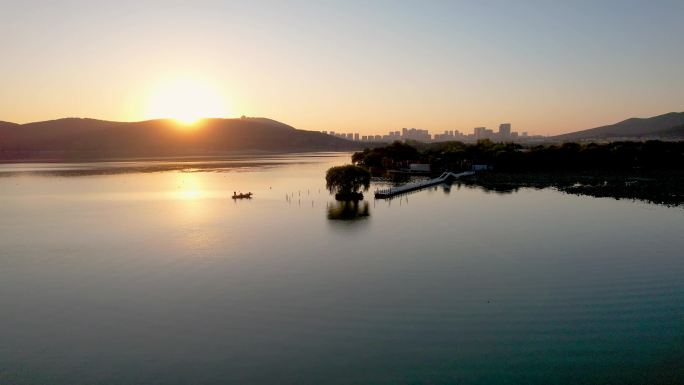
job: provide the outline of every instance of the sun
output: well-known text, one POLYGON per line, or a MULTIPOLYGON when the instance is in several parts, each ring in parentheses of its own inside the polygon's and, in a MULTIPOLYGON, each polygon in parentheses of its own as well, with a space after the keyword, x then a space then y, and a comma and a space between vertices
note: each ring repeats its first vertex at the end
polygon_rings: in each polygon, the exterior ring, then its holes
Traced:
POLYGON ((228 113, 227 103, 219 90, 208 83, 192 79, 178 79, 160 84, 150 96, 147 115, 149 119, 170 118, 185 125, 190 125, 203 118, 211 118, 226 117, 228 113))

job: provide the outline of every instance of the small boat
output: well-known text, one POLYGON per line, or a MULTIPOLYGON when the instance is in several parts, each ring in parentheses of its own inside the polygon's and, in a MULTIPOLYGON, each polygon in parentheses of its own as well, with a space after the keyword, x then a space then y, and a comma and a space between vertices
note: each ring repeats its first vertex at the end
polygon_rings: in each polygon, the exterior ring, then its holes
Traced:
POLYGON ((235 191, 231 199, 250 199, 252 198, 252 194, 251 192, 245 193, 241 193, 237 194, 235 191))

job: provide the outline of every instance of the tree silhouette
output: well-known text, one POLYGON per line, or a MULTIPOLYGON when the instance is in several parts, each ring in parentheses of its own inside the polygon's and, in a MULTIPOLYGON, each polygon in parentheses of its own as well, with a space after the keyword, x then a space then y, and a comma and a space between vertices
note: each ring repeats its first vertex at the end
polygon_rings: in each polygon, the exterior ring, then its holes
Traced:
POLYGON ((362 199, 363 195, 358 191, 362 188, 366 191, 370 185, 371 175, 369 171, 361 167, 352 165, 347 165, 329 168, 326 174, 326 187, 331 193, 335 193, 338 200, 362 199))

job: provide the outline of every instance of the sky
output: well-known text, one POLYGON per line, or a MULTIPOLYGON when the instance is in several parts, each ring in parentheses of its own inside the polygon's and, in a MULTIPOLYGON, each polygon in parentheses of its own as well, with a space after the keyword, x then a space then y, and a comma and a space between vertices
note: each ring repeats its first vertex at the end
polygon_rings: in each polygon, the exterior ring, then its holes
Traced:
POLYGON ((195 115, 218 117, 260 116, 272 118, 302 129, 381 134, 404 127, 469 132, 476 126, 498 127, 501 122, 512 122, 513 130, 545 135, 572 131, 616 122, 631 117, 646 117, 684 109, 684 0, 502 1, 329 1, 127 1, 72 0, 60 1, 3 0, 0 9, 0 120, 22 123, 66 117, 86 117, 130 122, 161 117, 191 118, 195 115))

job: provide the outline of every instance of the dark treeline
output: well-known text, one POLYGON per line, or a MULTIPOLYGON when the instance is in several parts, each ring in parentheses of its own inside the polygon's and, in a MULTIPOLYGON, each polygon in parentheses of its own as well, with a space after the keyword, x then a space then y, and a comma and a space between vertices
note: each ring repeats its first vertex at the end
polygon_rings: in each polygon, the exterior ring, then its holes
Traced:
MULTIPOLYGON (((465 144, 461 142, 423 143, 393 143, 387 146, 369 149, 353 154, 352 161, 357 164, 369 168, 376 176, 387 171, 406 169, 412 163, 429 163, 433 173, 438 174, 445 170, 455 171, 471 169, 473 165, 490 165, 494 171, 476 174, 459 182, 493 191, 504 193, 516 191, 520 188, 543 188, 552 187, 567 193, 621 199, 635 199, 668 205, 684 205, 684 142, 649 141, 645 142, 616 142, 601 144, 569 144, 526 147, 512 143, 495 143, 485 139, 474 144, 465 144)), ((393 179, 398 179, 397 175, 408 175, 408 173, 392 173, 393 179)))
POLYGON ((517 191, 522 188, 532 188, 539 189, 551 187, 570 194, 598 197, 608 197, 616 199, 626 199, 639 200, 671 206, 684 205, 684 172, 677 170, 639 170, 635 171, 615 172, 533 172, 518 173, 500 172, 479 173, 469 178, 458 181, 466 185, 479 187, 485 190, 504 194, 517 191))
POLYGON ((353 154, 352 161, 356 164, 371 168, 384 169, 397 169, 406 167, 410 163, 430 163, 434 171, 449 169, 453 171, 471 168, 475 164, 482 164, 492 166, 494 170, 515 172, 596 171, 619 171, 639 169, 650 170, 684 170, 684 142, 665 142, 661 141, 596 143, 587 144, 569 143, 554 145, 527 147, 513 143, 497 143, 487 140, 481 140, 474 144, 466 144, 461 142, 421 143, 404 143, 396 142, 383 147, 368 149, 353 154))

